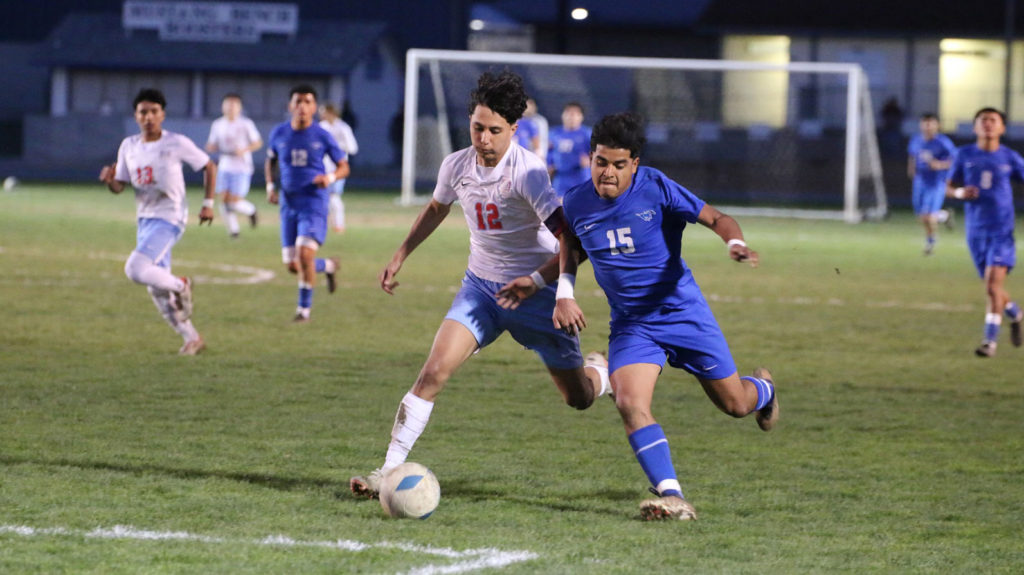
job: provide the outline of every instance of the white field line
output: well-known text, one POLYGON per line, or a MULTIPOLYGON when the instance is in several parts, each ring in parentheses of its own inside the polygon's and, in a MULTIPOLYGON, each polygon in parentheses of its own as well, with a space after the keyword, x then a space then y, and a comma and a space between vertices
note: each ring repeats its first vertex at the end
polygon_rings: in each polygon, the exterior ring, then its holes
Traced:
MULTIPOLYGON (((208 268, 232 274, 244 274, 240 277, 223 277, 194 274, 192 279, 201 284, 255 284, 268 282, 275 277, 275 273, 271 270, 255 267, 212 262, 203 262, 188 260, 173 259, 172 264, 176 266, 182 266, 192 268, 208 268)), ((128 256, 99 252, 92 252, 88 254, 89 259, 109 261, 124 261, 128 256)))
POLYGON ((360 552, 378 549, 395 549, 415 555, 424 555, 455 560, 449 564, 433 564, 414 568, 404 573, 411 575, 455 574, 485 569, 494 569, 539 558, 538 554, 527 551, 507 551, 491 548, 472 549, 461 551, 445 548, 393 542, 365 543, 350 540, 318 541, 308 541, 296 540, 283 535, 273 535, 258 539, 233 539, 188 533, 179 531, 153 531, 118 525, 111 528, 97 528, 89 531, 63 528, 39 528, 17 525, 0 525, 0 534, 8 533, 25 537, 48 536, 61 536, 121 540, 172 541, 192 541, 207 544, 243 545, 290 547, 325 548, 349 552, 360 552))

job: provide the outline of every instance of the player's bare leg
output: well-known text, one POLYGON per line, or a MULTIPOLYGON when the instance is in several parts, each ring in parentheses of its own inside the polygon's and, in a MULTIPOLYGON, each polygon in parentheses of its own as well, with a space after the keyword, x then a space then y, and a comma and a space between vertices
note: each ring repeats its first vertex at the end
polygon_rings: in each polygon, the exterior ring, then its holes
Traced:
POLYGON ((753 413, 757 414, 758 425, 765 431, 771 430, 777 421, 779 414, 778 403, 771 374, 765 368, 758 368, 751 377, 741 377, 736 372, 726 378, 714 380, 698 378, 708 396, 719 409, 732 417, 741 418, 753 413))
POLYGON ((364 476, 355 476, 350 479, 350 490, 357 496, 376 498, 379 493, 379 485, 386 471, 404 462, 415 442, 425 429, 435 399, 441 392, 452 375, 477 349, 478 343, 470 330, 457 321, 445 319, 437 331, 430 353, 411 389, 402 400, 398 408, 384 465, 380 468, 364 476))
POLYGON ((297 323, 309 322, 313 287, 315 283, 316 270, 315 265, 316 248, 304 243, 298 246, 297 256, 294 261, 296 272, 299 277, 299 304, 293 321, 297 323))
POLYGON ((927 214, 921 216, 920 219, 924 228, 926 236, 926 243, 923 252, 925 256, 933 254, 936 239, 937 219, 935 214, 927 214))
POLYGON ((566 404, 579 410, 587 409, 597 397, 611 393, 610 381, 607 371, 607 361, 603 354, 593 352, 586 356, 584 367, 570 369, 548 368, 554 382, 561 393, 566 404))

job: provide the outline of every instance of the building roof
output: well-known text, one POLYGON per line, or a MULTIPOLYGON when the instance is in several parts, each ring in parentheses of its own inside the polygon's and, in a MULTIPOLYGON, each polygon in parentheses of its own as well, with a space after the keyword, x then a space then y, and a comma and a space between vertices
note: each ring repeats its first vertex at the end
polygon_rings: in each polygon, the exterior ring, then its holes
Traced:
POLYGON ((266 36, 258 43, 232 43, 177 41, 161 41, 155 31, 125 31, 119 15, 106 14, 71 13, 53 31, 41 45, 37 61, 50 66, 158 70, 314 74, 343 74, 355 67, 383 37, 388 25, 380 22, 356 21, 300 21, 298 33, 292 38, 281 36, 266 36))

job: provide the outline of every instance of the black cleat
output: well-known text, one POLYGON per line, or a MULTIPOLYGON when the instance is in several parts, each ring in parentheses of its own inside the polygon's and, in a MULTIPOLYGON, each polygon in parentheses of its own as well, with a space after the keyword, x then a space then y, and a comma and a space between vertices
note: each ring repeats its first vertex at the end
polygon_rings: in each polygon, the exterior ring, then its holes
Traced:
POLYGON ((336 276, 340 271, 340 262, 338 258, 327 258, 333 263, 335 268, 334 272, 326 273, 327 287, 329 293, 335 293, 337 286, 336 276))

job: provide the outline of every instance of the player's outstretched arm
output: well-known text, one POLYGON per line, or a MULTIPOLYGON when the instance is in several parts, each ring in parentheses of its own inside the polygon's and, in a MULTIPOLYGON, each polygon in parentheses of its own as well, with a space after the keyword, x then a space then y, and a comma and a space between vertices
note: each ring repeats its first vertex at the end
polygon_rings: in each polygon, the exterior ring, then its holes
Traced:
POLYGON ((963 186, 956 186, 952 180, 947 182, 946 193, 946 197, 967 200, 974 200, 979 197, 980 191, 978 187, 973 185, 963 186))
POLYGON ((451 208, 451 204, 444 204, 432 198, 418 216, 407 236, 384 269, 378 277, 381 288, 387 293, 393 295, 395 288, 400 284, 395 279, 405 260, 440 224, 447 216, 451 208))
POLYGON ((587 326, 585 316, 577 304, 574 297, 574 284, 579 262, 584 251, 578 238, 568 227, 559 238, 560 242, 559 267, 560 271, 556 293, 556 304, 552 316, 554 328, 562 330, 571 335, 575 335, 587 326))
POLYGON ((705 204, 698 217, 699 222, 713 231, 727 243, 730 258, 738 262, 747 262, 753 267, 757 267, 759 260, 757 252, 748 248, 743 238, 742 230, 737 222, 731 217, 719 211, 709 204, 705 204))
POLYGON ((99 181, 107 185, 108 189, 113 193, 118 194, 122 192, 125 186, 125 183, 117 180, 115 176, 116 172, 116 164, 111 164, 109 165, 104 165, 99 176, 99 181))
POLYGON ((212 160, 209 160, 204 168, 204 189, 205 193, 203 203, 199 213, 199 225, 206 223, 211 226, 214 218, 214 213, 213 209, 216 190, 217 166, 212 160))
POLYGON ((275 179, 275 174, 277 166, 277 158, 273 157, 268 154, 264 164, 264 172, 266 184, 267 202, 273 205, 278 204, 278 194, 274 183, 275 179))

